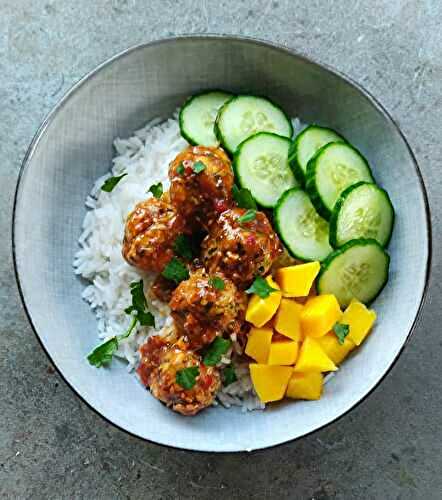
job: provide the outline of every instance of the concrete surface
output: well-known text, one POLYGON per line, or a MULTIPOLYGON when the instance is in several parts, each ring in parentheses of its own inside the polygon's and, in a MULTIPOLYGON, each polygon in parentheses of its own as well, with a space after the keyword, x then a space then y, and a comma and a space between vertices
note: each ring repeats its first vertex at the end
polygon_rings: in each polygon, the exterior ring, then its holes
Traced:
POLYGON ((442 499, 441 451, 442 403, 440 358, 442 353, 441 326, 442 322, 440 249, 441 219, 438 204, 442 198, 440 120, 442 68, 442 3, 437 0, 330 1, 312 0, 241 1, 105 0, 0 0, 0 149, 1 167, 0 324, 0 498, 191 498, 442 499), (109 56, 131 45, 169 35, 201 32, 243 34, 276 41, 338 68, 366 86, 389 109, 404 131, 417 155, 429 192, 433 211, 434 259, 430 295, 413 340, 390 375, 370 398, 339 422, 299 442, 248 455, 208 455, 175 451, 141 442, 108 425, 84 405, 55 374, 33 334, 22 310, 15 285, 10 254, 10 220, 14 186, 25 150, 43 117, 74 82, 109 56))

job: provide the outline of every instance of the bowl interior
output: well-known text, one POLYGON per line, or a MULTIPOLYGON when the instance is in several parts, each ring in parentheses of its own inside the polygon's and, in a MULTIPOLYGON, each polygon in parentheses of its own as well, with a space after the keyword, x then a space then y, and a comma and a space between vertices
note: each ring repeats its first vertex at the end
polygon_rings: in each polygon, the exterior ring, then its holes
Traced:
POLYGON ((281 443, 304 435, 334 420, 359 402, 384 376, 406 342, 419 308, 425 287, 429 249, 429 230, 425 199, 413 159, 404 140, 392 122, 370 98, 352 84, 330 71, 284 50, 254 41, 213 37, 165 40, 134 49, 106 64, 76 87, 51 115, 30 150, 18 188, 15 211, 14 243, 16 268, 28 314, 44 347, 67 381, 84 400, 110 421, 135 435, 163 444, 194 450, 231 451, 257 449, 281 443), (123 363, 114 362, 110 368, 97 370, 85 362, 85 356, 97 343, 95 317, 80 297, 85 283, 74 276, 72 263, 85 210, 84 201, 95 180, 109 169, 113 154, 112 141, 116 136, 125 137, 154 117, 169 117, 188 95, 205 88, 222 88, 233 91, 266 95, 280 103, 291 116, 298 116, 305 122, 314 122, 335 128, 352 142, 368 158, 378 183, 389 191, 397 214, 395 230, 389 249, 392 259, 389 283, 374 305, 379 318, 375 331, 328 384, 323 398, 317 402, 293 402, 276 405, 263 412, 243 413, 237 409, 212 408, 193 418, 183 418, 166 409, 128 375, 123 363))

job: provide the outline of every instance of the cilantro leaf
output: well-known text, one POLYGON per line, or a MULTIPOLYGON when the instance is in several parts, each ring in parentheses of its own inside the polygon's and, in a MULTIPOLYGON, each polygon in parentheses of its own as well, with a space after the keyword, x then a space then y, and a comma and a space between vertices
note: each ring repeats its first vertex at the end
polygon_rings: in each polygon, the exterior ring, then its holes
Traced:
POLYGON ((189 279, 189 273, 185 265, 180 260, 174 257, 172 259, 166 266, 162 272, 162 276, 169 280, 179 283, 184 280, 189 279))
POLYGON ((207 366, 214 366, 218 364, 221 360, 222 356, 227 352, 231 345, 231 341, 220 337, 216 337, 214 341, 210 345, 205 352, 203 359, 203 363, 207 366))
POLYGON ((193 171, 197 174, 201 172, 206 169, 206 165, 202 162, 200 161, 196 161, 192 166, 193 171))
POLYGON ((199 370, 198 366, 193 366, 176 371, 176 383, 185 389, 192 389, 196 383, 196 378, 199 374, 199 370))
POLYGON ((141 325, 144 326, 151 326, 155 327, 155 319, 152 313, 148 311, 146 312, 138 312, 137 316, 136 317, 141 325))
POLYGON ((174 243, 173 248, 176 254, 186 259, 191 260, 193 256, 193 252, 192 243, 189 237, 183 234, 179 234, 174 243))
POLYGON ((183 175, 185 170, 185 168, 183 164, 184 163, 180 163, 177 167, 176 169, 176 173, 179 175, 183 175))
POLYGON ((241 224, 249 222, 255 219, 256 217, 256 210, 252 209, 248 209, 243 215, 238 218, 239 223, 241 224))
POLYGON ((128 175, 129 174, 125 173, 123 175, 111 177, 106 180, 101 187, 101 190, 107 192, 111 192, 120 181, 122 178, 128 175))
POLYGON ((239 188, 235 184, 232 189, 232 193, 233 197, 237 204, 241 208, 252 209, 256 210, 257 206, 255 201, 249 189, 243 188, 239 188))
POLYGON ((151 192, 152 194, 155 198, 159 198, 162 196, 163 192, 163 187, 161 182, 156 183, 158 184, 154 184, 150 186, 147 192, 151 192))
POLYGON ((119 342, 125 338, 129 337, 136 325, 138 320, 134 316, 128 330, 124 334, 112 337, 95 348, 91 351, 87 357, 90 364, 98 368, 106 365, 110 363, 113 357, 113 355, 118 348, 119 342))
POLYGON ((237 380, 237 377, 233 366, 232 365, 228 365, 223 371, 222 373, 223 385, 227 386, 231 384, 237 380))
POLYGON ((342 324, 338 322, 334 325, 333 330, 336 335, 338 339, 339 344, 343 345, 345 341, 345 339, 349 332, 349 325, 347 324, 342 324))
POLYGON ((219 290, 224 290, 225 286, 225 284, 224 280, 216 276, 214 277, 209 278, 209 285, 210 285, 219 290))
POLYGON ((266 298, 273 292, 278 291, 278 290, 270 286, 266 280, 260 276, 257 276, 251 286, 245 291, 248 294, 255 294, 262 298, 266 298))
POLYGON ((139 280, 138 282, 134 282, 130 283, 130 291, 132 298, 132 306, 129 307, 130 311, 124 311, 128 313, 134 311, 144 311, 147 306, 147 302, 144 293, 143 284, 143 280, 139 280))

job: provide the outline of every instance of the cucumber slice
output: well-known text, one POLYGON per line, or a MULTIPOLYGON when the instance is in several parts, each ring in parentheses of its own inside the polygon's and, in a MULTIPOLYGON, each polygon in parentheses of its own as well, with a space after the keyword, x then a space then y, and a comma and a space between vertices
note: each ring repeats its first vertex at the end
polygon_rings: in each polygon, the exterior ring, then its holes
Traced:
POLYGON ((292 256, 302 260, 309 261, 324 260, 332 251, 329 241, 329 229, 327 221, 320 217, 313 206, 307 194, 299 188, 294 188, 285 192, 278 201, 275 210, 275 223, 276 229, 279 235, 292 256))
POLYGON ((328 220, 339 196, 347 187, 360 181, 374 182, 368 163, 362 155, 353 147, 347 143, 341 141, 328 144, 319 149, 312 159, 308 162, 306 180, 306 189, 319 214, 328 220))
POLYGON ((240 143, 258 132, 264 131, 274 133, 290 139, 293 133, 293 128, 290 120, 287 116, 281 109, 266 98, 260 97, 243 95, 235 97, 225 103, 219 111, 215 124, 215 132, 220 142, 226 150, 233 154, 240 143))
POLYGON ((389 262, 389 256, 377 241, 372 239, 359 239, 349 241, 339 249, 330 254, 322 264, 317 283, 318 294, 334 294, 342 307, 347 306, 353 298, 367 304, 374 300, 382 290, 388 280, 389 262))
POLYGON ((298 134, 291 146, 289 153, 289 161, 290 165, 293 170, 298 181, 302 185, 304 185, 308 162, 321 147, 331 142, 344 141, 345 143, 345 139, 333 130, 329 128, 323 127, 316 125, 310 125, 298 134))
POLYGON ((190 144, 217 147, 219 144, 214 132, 214 125, 217 114, 222 105, 228 100, 232 98, 232 94, 218 90, 212 90, 197 94, 189 98, 182 107, 179 114, 179 121, 181 134, 190 144))
POLYGON ((242 142, 235 152, 233 163, 236 176, 241 187, 249 189, 255 199, 260 205, 270 208, 274 207, 283 192, 297 185, 296 179, 288 164, 288 151, 290 144, 290 139, 271 133, 260 132, 242 142))
POLYGON ((392 232, 394 220, 394 210, 387 192, 376 185, 372 183, 361 182, 347 188, 341 195, 334 207, 330 221, 330 244, 335 247, 340 247, 348 241, 359 238, 371 238, 377 240, 384 248, 389 242, 392 232))

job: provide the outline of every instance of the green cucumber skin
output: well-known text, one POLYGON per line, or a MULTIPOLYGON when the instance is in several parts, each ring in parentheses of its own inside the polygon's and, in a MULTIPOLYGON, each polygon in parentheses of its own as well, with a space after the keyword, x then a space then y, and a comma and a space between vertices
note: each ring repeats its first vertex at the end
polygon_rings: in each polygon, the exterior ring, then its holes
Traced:
MULTIPOLYGON (((203 95, 209 94, 215 92, 223 93, 227 95, 231 95, 233 99, 236 96, 230 92, 220 89, 208 89, 210 90, 205 90, 192 95, 188 97, 180 109, 179 116, 179 126, 181 135, 189 144, 194 145, 199 145, 197 141, 196 141, 185 132, 184 120, 183 116, 183 112, 187 106, 189 106, 194 99, 203 95)), ((229 98, 227 102, 232 99, 229 98)))
POLYGON ((336 203, 331 215, 329 223, 329 239, 330 245, 334 248, 339 248, 337 240, 337 226, 339 215, 340 210, 349 194, 355 189, 363 185, 369 185, 374 184, 381 193, 383 194, 391 208, 392 212, 392 226, 388 237, 384 245, 380 245, 384 247, 382 248, 387 248, 391 239, 393 231, 395 219, 395 212, 390 198, 387 191, 379 187, 378 185, 364 181, 361 181, 348 187, 342 192, 336 203))
POLYGON ((312 129, 319 129, 333 132, 340 137, 342 142, 347 142, 345 138, 340 134, 334 130, 328 127, 325 127, 314 124, 311 124, 301 131, 296 137, 294 141, 293 141, 289 150, 289 164, 295 176, 301 187, 305 187, 306 181, 306 176, 303 170, 298 161, 297 154, 298 146, 299 142, 302 137, 304 133, 312 129))
POLYGON ((321 267, 316 280, 318 295, 324 293, 321 289, 321 278, 331 265, 335 258, 346 252, 346 250, 355 246, 376 245, 382 252, 386 256, 387 260, 386 274, 382 285, 375 296, 370 298, 366 305, 370 305, 381 293, 387 284, 389 276, 389 272, 390 256, 380 244, 375 239, 369 239, 361 238, 359 239, 351 240, 339 248, 335 250, 321 263, 321 267))
MULTIPOLYGON (((243 188, 245 187, 242 182, 241 177, 238 172, 238 162, 242 147, 248 141, 256 138, 263 135, 269 136, 273 136, 287 141, 290 143, 290 139, 286 137, 273 133, 267 132, 259 132, 252 135, 240 143, 235 151, 233 155, 232 161, 232 165, 235 177, 239 185, 243 188)), ((265 205, 261 203, 254 197, 257 204, 265 208, 271 209, 275 206, 265 205)), ((278 203, 277 201, 275 207, 278 203)))
POLYGON ((307 262, 311 261, 311 260, 292 251, 292 250, 282 235, 282 233, 279 218, 279 212, 278 208, 281 206, 285 199, 293 193, 293 192, 302 191, 302 189, 298 187, 293 188, 289 189, 283 193, 277 202, 274 211, 274 222, 276 231, 278 234, 289 254, 294 258, 298 259, 302 261, 307 262))
MULTIPOLYGON (((293 125, 289 117, 285 111, 277 104, 271 99, 265 96, 260 95, 244 94, 235 95, 230 99, 224 103, 224 104, 219 110, 215 121, 214 128, 215 135, 224 149, 226 151, 232 156, 234 155, 235 151, 230 150, 225 143, 224 137, 219 127, 219 121, 222 114, 228 104, 237 99, 242 97, 246 97, 259 98, 264 99, 271 103, 274 107, 281 111, 285 117, 290 127, 290 136, 285 138, 291 139, 293 135, 293 125)), ((253 134, 253 135, 245 139, 243 142, 257 134, 253 134)), ((280 136, 277 134, 272 134, 281 137, 286 137, 284 136, 280 136)), ((240 143, 237 148, 238 150, 242 143, 240 143)), ((261 131, 260 133, 265 131, 261 131)))
POLYGON ((339 144, 344 144, 352 149, 363 159, 370 174, 373 183, 375 183, 371 169, 367 160, 354 146, 345 141, 336 141, 327 144, 320 148, 316 153, 309 161, 307 166, 306 181, 306 190, 309 195, 311 200, 317 211, 322 217, 329 221, 331 216, 332 211, 325 205, 320 196, 316 186, 315 177, 317 160, 330 145, 339 144))

